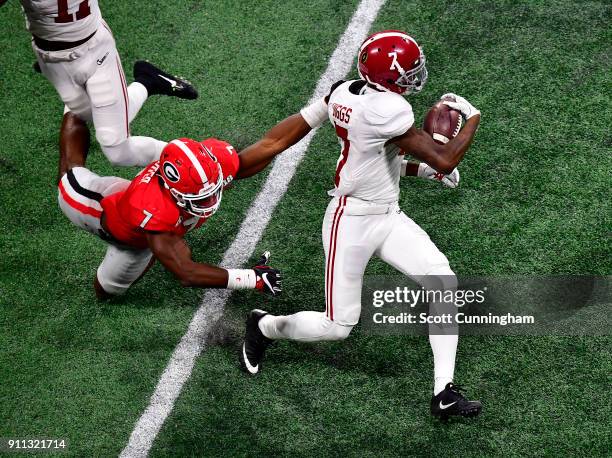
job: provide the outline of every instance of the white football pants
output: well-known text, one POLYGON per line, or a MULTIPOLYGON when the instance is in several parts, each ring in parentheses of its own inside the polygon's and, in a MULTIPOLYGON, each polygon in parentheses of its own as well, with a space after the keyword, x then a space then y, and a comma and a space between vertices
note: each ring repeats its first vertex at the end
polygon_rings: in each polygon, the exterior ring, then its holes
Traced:
POLYGON ((93 122, 97 139, 104 153, 112 164, 126 166, 144 166, 157 159, 166 143, 149 137, 131 136, 129 125, 141 108, 148 96, 146 88, 141 83, 133 83, 127 86, 121 63, 112 33, 104 21, 93 37, 80 46, 62 51, 46 51, 39 49, 32 41, 32 45, 42 72, 56 89, 67 109, 88 122, 93 122))
MULTIPOLYGON (((397 204, 385 205, 374 204, 349 197, 334 197, 328 206, 323 222, 322 235, 326 259, 325 284, 326 312, 305 311, 288 316, 266 316, 260 322, 260 328, 264 335, 272 339, 288 339, 308 342, 330 340, 345 339, 359 319, 361 311, 361 293, 364 271, 371 257, 375 255, 427 289, 454 289, 457 285, 456 277, 450 267, 447 259, 418 225, 401 211, 397 204)), ((458 337, 456 326, 434 329, 433 324, 430 328, 430 342, 434 355, 434 374, 436 381, 435 393, 441 391, 446 383, 452 381, 458 337)), ((439 304, 430 304, 430 308, 443 306, 439 304)))
MULTIPOLYGON (((83 167, 75 167, 63 176, 58 185, 58 200, 60 208, 73 224, 99 237, 107 242, 109 237, 102 228, 100 220, 102 213, 100 202, 103 197, 125 190, 129 186, 130 181, 117 177, 102 177, 83 167)), ((97 270, 97 278, 106 293, 117 295, 122 294, 140 277, 147 267, 152 257, 150 249, 134 249, 109 243, 107 249, 105 257, 97 270)))

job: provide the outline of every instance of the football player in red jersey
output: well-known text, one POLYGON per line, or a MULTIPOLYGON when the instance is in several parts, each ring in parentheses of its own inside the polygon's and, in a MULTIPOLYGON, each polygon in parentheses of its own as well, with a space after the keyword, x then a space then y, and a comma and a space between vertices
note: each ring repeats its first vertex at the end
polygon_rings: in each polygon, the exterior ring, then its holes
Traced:
POLYGON ((96 235, 108 243, 106 256, 98 268, 94 283, 97 296, 102 299, 122 294, 144 274, 157 258, 184 286, 190 287, 243 289, 252 288, 274 295, 281 293, 281 277, 279 271, 268 266, 269 252, 264 254, 259 264, 251 269, 227 269, 193 261, 190 248, 183 237, 187 232, 200 226, 217 211, 225 188, 235 179, 245 178, 259 172, 269 161, 268 155, 257 152, 240 156, 229 143, 212 138, 199 142, 188 139, 178 139, 169 143, 162 152, 161 157, 144 168, 131 182, 120 177, 102 177, 85 168, 86 158, 89 147, 89 131, 85 123, 71 112, 64 115, 60 136, 60 152, 58 192, 59 206, 67 217, 76 225, 96 235))

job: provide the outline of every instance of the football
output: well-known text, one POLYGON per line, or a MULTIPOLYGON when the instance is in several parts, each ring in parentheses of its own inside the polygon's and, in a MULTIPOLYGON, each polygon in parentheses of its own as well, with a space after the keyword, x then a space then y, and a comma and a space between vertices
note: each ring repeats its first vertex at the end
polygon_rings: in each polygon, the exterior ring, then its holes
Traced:
POLYGON ((424 120, 423 129, 433 137, 434 141, 440 144, 445 144, 458 134, 462 125, 462 117, 459 111, 452 109, 443 103, 443 100, 440 100, 429 110, 424 120))

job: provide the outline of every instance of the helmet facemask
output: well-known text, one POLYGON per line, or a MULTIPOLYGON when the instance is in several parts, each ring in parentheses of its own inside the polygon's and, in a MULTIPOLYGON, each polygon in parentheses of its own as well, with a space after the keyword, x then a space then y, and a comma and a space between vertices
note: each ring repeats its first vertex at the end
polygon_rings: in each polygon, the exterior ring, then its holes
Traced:
POLYGON ((420 50, 420 54, 419 61, 416 67, 404 72, 396 81, 395 84, 400 87, 406 90, 402 93, 406 95, 420 92, 426 83, 428 76, 428 72, 426 66, 426 61, 425 56, 422 50, 420 50))
POLYGON ((207 218, 213 215, 219 207, 221 202, 223 189, 223 178, 221 166, 217 164, 219 172, 217 183, 202 188, 198 194, 192 194, 182 193, 173 188, 169 188, 170 192, 176 201, 178 206, 188 213, 199 218, 207 218))

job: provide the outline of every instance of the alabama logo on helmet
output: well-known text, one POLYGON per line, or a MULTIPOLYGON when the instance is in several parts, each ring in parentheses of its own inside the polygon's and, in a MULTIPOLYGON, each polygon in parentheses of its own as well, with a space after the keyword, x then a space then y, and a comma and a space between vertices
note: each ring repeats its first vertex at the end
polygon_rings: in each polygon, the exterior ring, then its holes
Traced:
POLYGON ((425 64, 425 56, 422 50, 414 39, 405 33, 397 30, 387 30, 370 35, 360 47, 357 67, 360 77, 379 90, 394 92, 400 94, 418 93, 423 87, 427 79, 428 74, 425 64))

